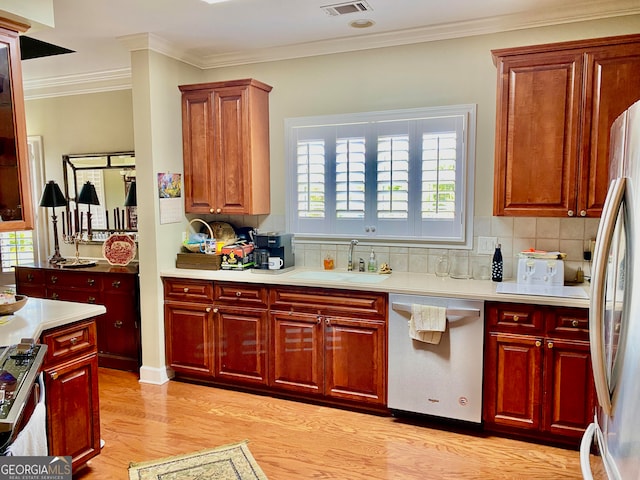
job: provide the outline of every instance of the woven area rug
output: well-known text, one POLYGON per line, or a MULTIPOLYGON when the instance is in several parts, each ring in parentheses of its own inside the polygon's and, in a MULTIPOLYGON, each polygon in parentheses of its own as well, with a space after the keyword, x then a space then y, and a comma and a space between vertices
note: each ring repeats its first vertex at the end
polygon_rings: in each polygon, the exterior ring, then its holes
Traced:
POLYGON ((266 476, 258 465, 248 449, 246 441, 235 444, 228 445, 217 448, 157 460, 130 464, 129 469, 129 480, 202 480, 206 479, 217 480, 267 480, 266 476))

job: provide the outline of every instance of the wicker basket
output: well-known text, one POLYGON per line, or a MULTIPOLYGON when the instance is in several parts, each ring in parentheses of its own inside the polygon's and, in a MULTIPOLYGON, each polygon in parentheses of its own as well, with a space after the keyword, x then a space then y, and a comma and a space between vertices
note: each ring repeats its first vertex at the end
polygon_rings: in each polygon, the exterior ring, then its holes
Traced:
POLYGON ((192 226, 194 222, 199 222, 206 226, 209 231, 210 239, 214 239, 214 235, 212 230, 208 223, 200 219, 196 218, 190 221, 186 231, 186 236, 183 242, 183 247, 190 252, 195 253, 200 253, 201 243, 190 243, 188 242, 190 235, 190 231, 192 226))

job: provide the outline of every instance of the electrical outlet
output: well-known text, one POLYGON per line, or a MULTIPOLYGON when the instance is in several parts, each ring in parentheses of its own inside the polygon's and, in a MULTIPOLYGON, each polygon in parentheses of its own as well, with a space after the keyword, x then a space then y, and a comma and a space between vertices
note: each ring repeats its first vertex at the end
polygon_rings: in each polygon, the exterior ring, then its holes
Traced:
POLYGON ((493 254, 495 250, 497 243, 497 237, 478 237, 478 243, 477 254, 493 254))

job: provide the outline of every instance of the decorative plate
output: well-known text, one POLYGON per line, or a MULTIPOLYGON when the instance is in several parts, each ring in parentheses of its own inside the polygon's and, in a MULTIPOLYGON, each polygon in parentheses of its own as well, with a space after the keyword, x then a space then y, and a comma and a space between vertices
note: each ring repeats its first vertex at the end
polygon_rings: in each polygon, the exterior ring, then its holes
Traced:
POLYGON ((128 235, 115 233, 111 235, 104 241, 102 249, 103 255, 110 265, 125 266, 133 260, 136 254, 136 245, 133 239, 128 235))

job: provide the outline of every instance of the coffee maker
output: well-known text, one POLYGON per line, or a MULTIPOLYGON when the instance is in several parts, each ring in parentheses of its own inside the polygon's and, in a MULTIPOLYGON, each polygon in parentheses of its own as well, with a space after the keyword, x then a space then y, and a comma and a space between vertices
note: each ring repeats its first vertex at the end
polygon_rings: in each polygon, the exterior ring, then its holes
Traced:
POLYGON ((254 252, 255 264, 255 268, 264 269, 270 269, 269 264, 269 258, 277 257, 282 260, 281 264, 278 268, 271 267, 271 269, 280 270, 293 267, 295 263, 293 248, 293 234, 287 233, 268 232, 264 234, 257 234, 254 239, 256 247, 254 252))

